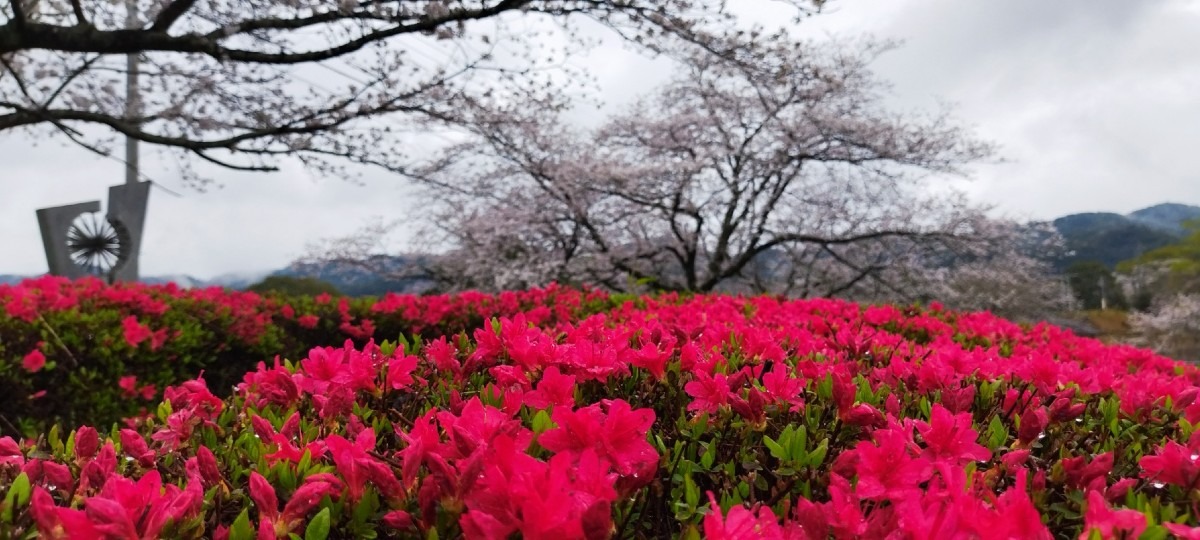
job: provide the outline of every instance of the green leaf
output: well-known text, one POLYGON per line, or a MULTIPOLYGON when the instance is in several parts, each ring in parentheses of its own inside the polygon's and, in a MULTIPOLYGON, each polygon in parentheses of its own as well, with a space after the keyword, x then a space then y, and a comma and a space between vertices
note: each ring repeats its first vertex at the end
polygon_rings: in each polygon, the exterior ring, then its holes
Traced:
POLYGON ((173 411, 170 402, 167 400, 163 400, 157 408, 157 415, 164 423, 173 411))
POLYGON ((76 431, 71 431, 66 441, 64 450, 67 458, 74 458, 75 441, 76 437, 76 431))
POLYGON ((788 458, 788 452, 783 447, 783 446, 768 436, 763 436, 763 442, 767 447, 772 456, 781 461, 786 461, 788 458))
POLYGON ((367 489, 357 505, 355 505, 352 511, 352 515, 354 523, 366 524, 379 508, 379 499, 375 490, 371 489, 367 489))
POLYGON ((310 468, 312 464, 311 451, 306 448, 302 454, 300 460, 297 465, 296 469, 297 473, 302 474, 306 473, 310 468))
POLYGON ((1191 423, 1185 418, 1181 417, 1178 421, 1182 431, 1182 435, 1184 439, 1189 438, 1195 430, 1195 426, 1191 423))
POLYGON ((820 466, 824 461, 828 451, 829 445, 829 438, 824 438, 813 451, 808 454, 806 461, 807 466, 815 468, 820 466))
POLYGON ((832 375, 828 375, 818 383, 816 387, 816 392, 821 401, 829 402, 832 398, 832 390, 833 384, 832 379, 832 375))
POLYGON ((31 492, 31 486, 27 475, 22 471, 13 481, 4 500, 4 507, 3 512, 0 518, 4 523, 11 523, 13 520, 13 513, 17 507, 22 507, 28 502, 31 492))
POLYGON ((994 416, 991 420, 987 432, 987 437, 986 441, 989 449, 994 449, 1005 445, 1008 438, 1008 430, 998 416, 994 416))
POLYGON ((805 461, 807 456, 807 430, 805 426, 799 426, 795 431, 792 437, 789 446, 789 459, 794 462, 801 463, 805 461))
POLYGON ((532 420, 532 429, 535 435, 537 435, 554 428, 557 425, 552 421, 550 416, 546 410, 539 410, 534 416, 532 420))
POLYGON ((690 437, 694 440, 700 440, 702 435, 707 432, 709 416, 706 410, 697 415, 690 427, 690 437))
POLYGON ((229 532, 229 540, 253 540, 255 536, 255 532, 250 523, 248 513, 249 509, 245 507, 231 525, 229 532))
POLYGON ((986 381, 979 385, 979 397, 983 408, 990 408, 995 398, 996 393, 1000 383, 999 381, 986 381))
POLYGON ((326 540, 330 530, 330 509, 327 507, 321 510, 318 514, 311 519, 305 531, 304 540, 326 540))
POLYGON ((703 468, 707 470, 711 468, 713 463, 715 459, 715 445, 710 444, 702 455, 700 459, 700 463, 703 468))
POLYGON ((52 450, 57 455, 61 455, 65 449, 64 444, 61 438, 61 429, 58 424, 54 424, 50 429, 47 435, 47 439, 52 450))
POLYGON ((1139 536, 1139 540, 1166 540, 1168 537, 1168 532, 1166 528, 1159 525, 1151 525, 1139 536))
POLYGON ((684 476, 685 497, 685 501, 688 505, 689 509, 694 509, 698 507, 700 498, 699 488, 692 479, 690 475, 684 476))

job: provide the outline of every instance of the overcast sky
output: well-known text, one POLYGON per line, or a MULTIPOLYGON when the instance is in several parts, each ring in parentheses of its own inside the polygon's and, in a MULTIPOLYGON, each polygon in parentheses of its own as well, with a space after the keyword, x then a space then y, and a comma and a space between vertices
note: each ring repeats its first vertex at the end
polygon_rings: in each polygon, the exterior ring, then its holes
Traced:
MULTIPOLYGON (((941 102, 954 104, 957 118, 999 145, 1003 163, 978 166, 965 188, 975 201, 995 205, 1001 214, 1029 219, 1047 219, 1074 212, 1099 211, 1127 212, 1162 202, 1200 203, 1200 0, 1011 0, 1004 2, 971 2, 959 0, 834 0, 826 13, 803 23, 793 31, 808 36, 869 34, 903 40, 904 46, 878 60, 876 73, 893 84, 892 103, 899 108, 936 108, 941 102)), ((205 278, 227 273, 258 272, 282 267, 302 253, 307 241, 349 234, 373 216, 400 217, 420 210, 399 178, 373 174, 361 185, 316 179, 294 166, 274 175, 220 173, 221 188, 200 193, 181 187, 165 167, 148 170, 153 178, 183 196, 152 190, 142 256, 143 275, 185 274, 205 278)), ((39 208, 104 198, 108 187, 123 180, 123 166, 53 140, 34 146, 26 134, 0 134, 0 228, 6 241, 0 256, 0 273, 35 274, 47 270, 34 211, 39 208)), ((589 56, 610 105, 618 106, 661 80, 661 64, 641 59, 615 43, 589 56)), ((769 1, 732 0, 740 6, 759 6, 745 14, 768 24, 781 20, 769 1)))

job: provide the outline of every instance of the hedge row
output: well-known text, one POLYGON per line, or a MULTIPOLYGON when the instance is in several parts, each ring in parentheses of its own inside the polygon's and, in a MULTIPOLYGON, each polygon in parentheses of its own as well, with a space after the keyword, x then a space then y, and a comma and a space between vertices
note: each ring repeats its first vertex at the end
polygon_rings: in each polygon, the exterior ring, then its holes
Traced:
POLYGON ((350 299, 323 295, 315 297, 264 296, 215 288, 201 289, 123 284, 108 287, 95 278, 76 281, 47 276, 12 286, 0 284, 0 389, 0 434, 35 434, 56 420, 70 426, 85 422, 106 426, 156 403, 164 386, 191 379, 202 373, 219 396, 228 395, 232 386, 261 360, 302 357, 313 344, 341 343, 346 338, 361 346, 371 340, 448 335, 477 328, 491 317, 521 314, 537 323, 552 325, 610 307, 606 295, 554 287, 493 295, 470 293, 453 296, 389 295, 381 299, 350 299))
POLYGON ((548 323, 523 314, 500 318, 471 332, 430 339, 313 349, 295 361, 275 360, 246 373, 232 396, 221 400, 199 378, 169 389, 151 414, 122 429, 54 428, 35 440, 0 439, 0 537, 97 538, 513 538, 879 538, 1195 538, 1200 497, 1199 370, 1138 349, 1101 344, 1046 325, 1024 328, 990 316, 828 302, 706 296, 645 298, 570 322, 548 323))

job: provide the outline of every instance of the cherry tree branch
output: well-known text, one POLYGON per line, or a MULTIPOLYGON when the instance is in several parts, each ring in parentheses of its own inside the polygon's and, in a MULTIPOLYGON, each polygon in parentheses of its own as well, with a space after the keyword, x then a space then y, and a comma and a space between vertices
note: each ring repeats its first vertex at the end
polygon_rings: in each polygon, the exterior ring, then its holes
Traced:
POLYGON ((193 8, 196 2, 195 0, 174 0, 165 6, 155 18, 149 29, 152 32, 166 32, 191 9, 193 8))

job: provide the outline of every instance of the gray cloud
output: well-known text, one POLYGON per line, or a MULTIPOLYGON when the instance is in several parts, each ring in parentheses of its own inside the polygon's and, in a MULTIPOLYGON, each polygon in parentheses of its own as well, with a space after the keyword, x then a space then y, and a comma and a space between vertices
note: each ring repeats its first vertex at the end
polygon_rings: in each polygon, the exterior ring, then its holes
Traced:
POLYGON ((1041 218, 1088 210, 1128 211, 1167 200, 1200 204, 1200 170, 1187 149, 1200 139, 1200 104, 1190 95, 1200 82, 1200 15, 1195 2, 1064 1, 959 2, 940 0, 896 2, 886 17, 872 18, 872 2, 843 3, 828 23, 840 30, 868 29, 881 36, 902 38, 906 46, 880 59, 878 73, 895 84, 896 102, 904 106, 931 106, 937 97, 957 104, 957 115, 987 138, 999 142, 1006 164, 980 167, 969 190, 979 201, 992 203, 1008 214, 1041 218))
MULTIPOLYGON (((1189 0, 1089 0, 978 2, 955 0, 841 0, 831 5, 830 12, 804 22, 793 31, 806 36, 870 34, 903 40, 905 46, 880 58, 877 73, 894 84, 890 103, 899 108, 935 109, 942 99, 955 105, 956 116, 999 145, 1006 163, 979 166, 965 188, 978 201, 997 205, 1001 213, 1041 219, 1078 211, 1105 210, 1124 212, 1167 200, 1200 205, 1200 102, 1195 96, 1200 80, 1200 4, 1189 0)), ((225 187, 201 194, 179 187, 167 164, 150 160, 149 175, 185 195, 180 199, 157 190, 152 192, 142 266, 146 274, 189 273, 203 278, 226 272, 277 268, 301 253, 308 240, 350 234, 372 216, 399 217, 421 211, 401 179, 377 173, 367 174, 362 185, 313 178, 295 166, 273 175, 253 175, 216 171, 214 175, 225 187)), ((122 181, 122 165, 55 142, 34 143, 27 133, 0 134, 0 228, 6 239, 0 261, 0 273, 34 273, 46 270, 34 212, 35 208, 103 198, 108 186, 122 181)), ((580 61, 595 68, 609 109, 630 100, 663 80, 664 62, 643 59, 620 45, 605 45, 580 61)), ((780 11, 756 3, 739 5, 748 17, 769 25, 781 22, 780 11)), ((588 124, 601 117, 599 111, 580 109, 574 117, 588 124)))

